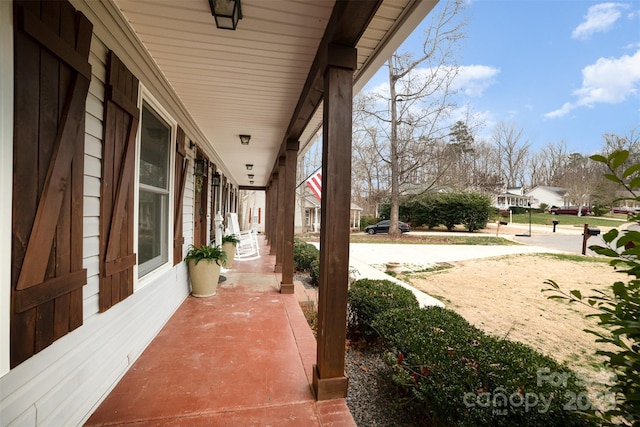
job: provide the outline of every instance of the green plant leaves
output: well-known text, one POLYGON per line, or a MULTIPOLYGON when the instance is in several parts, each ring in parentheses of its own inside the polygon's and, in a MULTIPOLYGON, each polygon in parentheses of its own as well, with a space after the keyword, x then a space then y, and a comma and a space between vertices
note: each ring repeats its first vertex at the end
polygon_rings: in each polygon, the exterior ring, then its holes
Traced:
POLYGON ((204 244, 199 246, 190 245, 187 253, 184 259, 184 261, 188 263, 189 261, 194 260, 197 265, 201 260, 215 261, 219 265, 223 265, 227 258, 225 253, 220 246, 212 246, 204 244))

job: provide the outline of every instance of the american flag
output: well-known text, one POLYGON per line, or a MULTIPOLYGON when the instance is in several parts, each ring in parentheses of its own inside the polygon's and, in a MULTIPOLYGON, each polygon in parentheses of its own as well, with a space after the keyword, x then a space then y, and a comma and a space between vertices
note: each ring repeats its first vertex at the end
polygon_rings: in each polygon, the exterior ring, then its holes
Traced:
POLYGON ((321 169, 319 171, 312 175, 306 182, 312 192, 319 201, 321 201, 321 194, 322 182, 321 169))

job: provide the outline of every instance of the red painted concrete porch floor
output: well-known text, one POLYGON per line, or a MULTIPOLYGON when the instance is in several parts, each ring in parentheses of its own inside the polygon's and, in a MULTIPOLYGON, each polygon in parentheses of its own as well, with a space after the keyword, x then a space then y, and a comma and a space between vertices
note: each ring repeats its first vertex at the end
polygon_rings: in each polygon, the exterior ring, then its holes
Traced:
MULTIPOLYGON (((264 254, 259 260, 235 263, 233 269, 225 274, 227 280, 219 285, 217 295, 207 298, 188 297, 161 331, 87 422, 86 426, 120 425, 157 426, 356 426, 343 398, 316 403, 311 387, 312 369, 316 354, 316 342, 294 295, 279 294, 279 275, 273 273, 274 258, 264 254)), ((262 247, 263 253, 268 253, 268 247, 262 247)))

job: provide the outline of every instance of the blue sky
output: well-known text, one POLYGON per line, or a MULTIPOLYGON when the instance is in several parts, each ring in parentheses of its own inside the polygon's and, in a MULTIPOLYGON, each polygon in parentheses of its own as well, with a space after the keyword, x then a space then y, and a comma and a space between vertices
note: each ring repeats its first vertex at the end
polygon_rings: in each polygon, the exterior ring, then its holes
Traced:
MULTIPOLYGON (((496 124, 503 121, 523 130, 523 138, 531 143, 532 149, 536 150, 549 143, 565 141, 569 150, 589 154, 600 150, 605 132, 628 137, 633 129, 640 133, 640 0, 621 2, 601 2, 586 0, 470 0, 464 13, 467 18, 466 37, 461 43, 457 61, 462 68, 457 85, 460 91, 457 99, 459 107, 467 103, 484 124, 479 133, 479 138, 487 138, 496 124)), ((430 17, 401 46, 399 52, 419 52, 430 17)), ((365 89, 385 83, 386 68, 382 68, 365 89)))

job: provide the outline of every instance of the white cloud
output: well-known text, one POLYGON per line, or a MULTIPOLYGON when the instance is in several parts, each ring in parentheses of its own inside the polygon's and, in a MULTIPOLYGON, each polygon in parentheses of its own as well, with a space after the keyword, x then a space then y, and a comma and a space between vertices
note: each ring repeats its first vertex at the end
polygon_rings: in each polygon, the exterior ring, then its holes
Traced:
POLYGON ((585 21, 578 25, 572 32, 572 38, 584 40, 589 38, 595 33, 608 31, 621 16, 621 9, 627 9, 628 5, 620 3, 613 3, 602 3, 590 7, 585 17, 585 21))
POLYGON ((495 83, 495 78, 500 71, 499 69, 493 67, 481 65, 460 66, 459 73, 454 82, 454 87, 460 90, 466 95, 472 97, 480 97, 488 87, 495 83))
POLYGON ((625 55, 619 58, 600 58, 593 64, 586 67, 582 70, 583 78, 582 87, 572 93, 579 98, 573 103, 567 102, 559 109, 545 114, 545 118, 556 118, 564 116, 576 108, 584 106, 591 107, 598 103, 616 104, 623 102, 629 97, 638 94, 640 86, 640 49, 633 56, 625 55))

